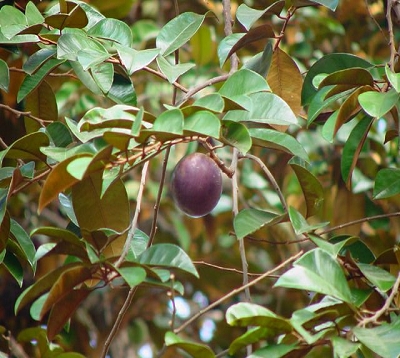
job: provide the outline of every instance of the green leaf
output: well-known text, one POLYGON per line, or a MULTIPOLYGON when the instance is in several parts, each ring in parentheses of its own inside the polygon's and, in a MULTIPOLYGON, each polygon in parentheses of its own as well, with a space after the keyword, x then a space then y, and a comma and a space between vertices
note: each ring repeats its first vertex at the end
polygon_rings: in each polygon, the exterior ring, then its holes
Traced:
POLYGON ((155 244, 147 249, 139 255, 138 261, 140 264, 158 267, 167 267, 179 269, 189 273, 195 276, 195 277, 199 277, 198 273, 189 256, 178 246, 171 244, 155 244))
POLYGON ((381 357, 386 358, 398 358, 399 352, 399 346, 400 324, 400 319, 397 319, 396 321, 389 324, 385 323, 378 327, 370 328, 354 327, 353 331, 356 337, 366 346, 381 357))
POLYGON ((380 118, 392 109, 398 102, 400 98, 400 94, 394 90, 391 90, 387 92, 368 91, 363 93, 358 96, 358 100, 361 106, 366 113, 373 117, 380 118))
POLYGON ((17 97, 17 101, 20 102, 30 93, 36 88, 38 87, 48 74, 62 63, 66 61, 62 59, 49 59, 32 75, 27 75, 24 79, 18 92, 17 97))
POLYGON ((352 296, 345 276, 341 268, 336 259, 325 251, 318 248, 305 254, 294 263, 294 267, 282 275, 275 284, 274 287, 286 287, 312 291, 335 297, 347 303, 352 303, 352 296))
POLYGON ((399 93, 400 91, 400 74, 398 73, 393 72, 390 68, 388 64, 386 64, 385 69, 385 73, 390 83, 396 91, 397 92, 399 93))
POLYGON ((212 351, 208 346, 183 339, 178 336, 172 332, 167 332, 165 335, 165 345, 168 347, 176 347, 181 349, 187 353, 194 358, 198 357, 207 358, 215 358, 215 354, 212 351))
POLYGON ((52 142, 55 146, 59 147, 64 148, 70 145, 73 141, 72 135, 65 124, 61 122, 55 122, 50 124, 46 127, 46 131, 52 142))
POLYGON ((306 167, 303 163, 295 158, 293 158, 288 162, 295 173, 300 184, 306 202, 307 212, 306 217, 312 216, 318 213, 322 206, 324 198, 324 191, 322 185, 319 181, 306 167))
POLYGON ((246 68, 261 75, 262 77, 266 78, 268 74, 270 68, 273 55, 273 52, 272 43, 269 41, 266 45, 263 52, 260 52, 244 63, 243 68, 246 68))
POLYGON ((339 3, 339 0, 311 0, 314 2, 322 5, 328 8, 333 11, 335 11, 339 3))
POLYGON ((254 23, 266 13, 272 13, 276 15, 279 15, 283 9, 285 4, 285 0, 281 0, 275 2, 263 10, 257 10, 251 8, 245 4, 241 4, 238 8, 236 12, 236 16, 238 20, 248 31, 254 23))
POLYGON ((14 278, 17 282, 20 287, 22 287, 24 275, 24 272, 20 262, 19 261, 15 255, 7 250, 4 257, 2 261, 2 264, 14 278))
POLYGON ((12 235, 18 243, 25 255, 27 260, 35 273, 36 263, 35 256, 36 252, 35 247, 32 241, 29 236, 25 231, 15 220, 11 219, 11 224, 10 229, 12 235))
POLYGON ((122 277, 127 283, 131 288, 138 285, 143 282, 146 278, 146 270, 141 267, 119 267, 118 271, 122 277))
POLYGON ((0 24, 1 32, 7 39, 11 39, 20 32, 24 30, 27 26, 27 20, 25 16, 21 11, 14 7, 9 5, 6 5, 1 7, 0 14, 0 24))
POLYGON ((102 94, 102 91, 97 84, 93 77, 89 71, 85 71, 80 63, 76 61, 70 61, 70 64, 75 73, 78 77, 82 84, 83 84, 90 90, 94 93, 97 94, 102 94))
POLYGON ((111 87, 107 95, 108 97, 116 103, 137 106, 137 101, 136 92, 133 83, 131 79, 123 75, 114 72, 114 79, 111 87))
POLYGON ((167 56, 179 48, 187 42, 198 30, 205 19, 205 15, 201 15, 190 12, 185 12, 176 17, 167 23, 161 30, 156 39, 156 47, 161 49, 161 53, 163 56, 167 56))
POLYGON ((274 330, 275 336, 277 336, 285 333, 289 333, 293 330, 292 326, 287 319, 284 318, 277 315, 268 309, 262 306, 252 303, 242 302, 230 306, 226 312, 226 320, 229 325, 245 327, 250 326, 257 326, 266 327, 274 330))
MULTIPOLYGON (((208 110, 220 113, 224 110, 224 100, 222 97, 219 93, 213 93, 205 95, 199 98, 193 103, 193 107, 200 107, 208 109, 208 110)), ((193 108, 191 107, 185 107, 188 108, 193 108)))
POLYGON ((341 160, 341 171, 343 180, 345 181, 348 187, 351 187, 352 174, 359 158, 360 153, 366 140, 373 121, 372 117, 366 116, 358 122, 350 134, 343 148, 341 160))
POLYGON ((375 179, 375 183, 373 191, 373 199, 383 199, 391 197, 396 195, 400 193, 400 169, 392 168, 385 168, 380 170, 379 170, 377 174, 375 179))
POLYGON ((252 145, 252 140, 249 131, 245 125, 241 123, 233 121, 227 120, 222 120, 221 136, 221 140, 226 143, 239 149, 242 154, 246 154, 250 149, 252 145))
POLYGON ((250 128, 249 132, 252 138, 253 145, 265 147, 280 150, 290 154, 295 155, 301 158, 307 162, 310 160, 307 153, 302 146, 295 138, 288 134, 271 129, 265 128, 250 128))
POLYGON ((268 344, 268 346, 262 348, 255 351, 251 354, 246 357, 248 358, 279 358, 284 357, 289 353, 296 349, 297 345, 295 344, 268 344))
MULTIPOLYGON (((308 106, 315 95, 317 91, 313 84, 314 78, 321 73, 328 74, 341 70, 354 67, 368 69, 374 67, 371 63, 361 58, 351 54, 343 53, 332 53, 324 56, 314 64, 309 70, 304 80, 302 91, 302 106, 308 106)), ((337 0, 332 0, 332 2, 337 2, 337 0)))
POLYGON ((55 49, 43 48, 38 51, 37 51, 31 56, 30 56, 22 66, 22 68, 28 75, 32 75, 33 74, 45 63, 52 57, 55 55, 56 51, 55 49))
POLYGON ((266 81, 263 77, 256 73, 248 69, 240 69, 231 76, 228 79, 222 86, 219 91, 219 94, 230 99, 234 100, 239 97, 262 91, 268 91, 269 87, 266 81))
POLYGON ((235 233, 238 239, 242 239, 246 236, 251 234, 265 226, 273 225, 282 220, 282 216, 271 212, 255 209, 247 208, 240 211, 235 217, 233 222, 235 233))
POLYGON ((295 208, 291 207, 289 207, 288 214, 289 212, 289 217, 295 231, 296 235, 302 235, 300 234, 311 232, 316 230, 317 229, 324 227, 328 224, 330 224, 328 222, 324 222, 312 225, 308 224, 308 223, 302 215, 295 208))
POLYGON ((391 289, 396 281, 396 277, 391 274, 385 270, 380 268, 380 267, 363 263, 357 263, 357 265, 361 271, 364 276, 375 286, 381 291, 385 292, 391 289))
POLYGON ((0 59, 0 89, 6 92, 8 92, 9 82, 10 82, 9 69, 7 64, 4 60, 0 59))
POLYGON ((276 335, 276 330, 264 327, 256 327, 248 329, 244 334, 233 340, 229 347, 229 354, 234 355, 238 351, 244 348, 249 345, 256 343, 262 340, 273 339, 276 335))
POLYGON ((124 46, 131 47, 133 40, 132 32, 128 25, 122 21, 116 19, 110 18, 104 18, 98 22, 92 27, 89 29, 88 34, 92 36, 96 37, 100 39, 107 39, 118 43, 124 46))
POLYGON ((25 14, 28 24, 28 25, 32 25, 41 24, 44 22, 44 18, 41 13, 32 1, 29 1, 25 9, 25 14))
POLYGON ((221 68, 223 65, 226 61, 228 57, 228 56, 232 49, 239 40, 245 36, 245 33, 234 33, 230 35, 229 35, 222 39, 218 46, 218 55, 220 66, 221 68))
POLYGON ((168 60, 161 56, 158 56, 156 60, 159 67, 161 71, 167 78, 170 83, 174 83, 179 77, 188 71, 196 65, 193 63, 188 63, 178 64, 172 65, 168 60))
POLYGON ((318 88, 320 89, 325 86, 338 85, 354 86, 355 87, 367 85, 372 86, 374 85, 374 81, 372 76, 370 72, 363 68, 356 68, 352 67, 354 68, 350 68, 337 71, 330 74, 323 79, 318 88))
MULTIPOLYGON (((35 132, 24 136, 17 140, 11 145, 6 150, 4 158, 18 159, 22 160, 40 162, 40 161, 45 162, 47 157, 39 150, 43 146, 49 146, 49 138, 45 133, 41 132, 35 132)), ((0 160, 1 163, 1 157, 0 160)))
POLYGON ((152 131, 157 132, 170 133, 178 135, 183 135, 183 122, 184 120, 182 111, 179 109, 172 109, 163 112, 160 116, 158 116, 153 125, 152 131))
POLYGON ((333 336, 331 340, 333 347, 334 356, 338 358, 347 358, 353 356, 357 351, 360 347, 360 344, 352 342, 346 339, 337 336, 333 336))
POLYGON ((139 51, 131 48, 120 46, 116 46, 119 55, 122 63, 125 67, 130 76, 135 72, 145 67, 153 61, 158 55, 160 51, 159 49, 147 49, 139 51))
POLYGON ((110 90, 113 84, 114 80, 114 68, 112 64, 110 63, 100 63, 91 67, 91 72, 93 79, 98 86, 101 90, 102 92, 107 94, 110 90))
POLYGON ((198 111, 184 119, 183 130, 185 133, 188 132, 192 135, 203 135, 213 137, 217 139, 220 137, 220 131, 221 125, 220 121, 218 117, 212 113, 204 110, 205 111, 198 111))

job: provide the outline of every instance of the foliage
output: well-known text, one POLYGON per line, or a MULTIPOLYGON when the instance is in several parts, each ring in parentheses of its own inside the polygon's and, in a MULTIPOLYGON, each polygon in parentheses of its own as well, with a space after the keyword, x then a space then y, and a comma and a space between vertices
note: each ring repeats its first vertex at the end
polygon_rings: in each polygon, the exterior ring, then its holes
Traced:
POLYGON ((3 310, 0 314, 0 352, 20 357, 106 357, 146 356, 144 349, 154 351, 152 356, 235 357, 352 357, 399 357, 400 322, 399 196, 400 192, 399 135, 400 73, 397 59, 396 2, 371 2, 343 0, 214 1, 71 1, 17 1, 0 5, 0 112, 0 254, 3 310), (170 175, 179 159, 195 150, 209 155, 224 173, 223 194, 214 212, 202 218, 187 218, 174 206, 169 189, 170 175))

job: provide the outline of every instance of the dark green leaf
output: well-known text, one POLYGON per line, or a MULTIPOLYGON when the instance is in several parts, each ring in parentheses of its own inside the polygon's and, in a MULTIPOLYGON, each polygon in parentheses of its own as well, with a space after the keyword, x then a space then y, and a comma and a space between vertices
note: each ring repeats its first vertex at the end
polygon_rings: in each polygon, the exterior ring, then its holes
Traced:
POLYGON ((144 281, 146 277, 146 270, 141 267, 121 267, 117 269, 119 270, 118 271, 123 278, 131 288, 138 285, 144 281))
POLYGON ((259 349, 255 351, 246 358, 279 358, 284 357, 289 353, 295 350, 297 345, 295 344, 269 344, 269 345, 263 348, 259 349))
POLYGON ((8 92, 9 83, 10 79, 9 74, 9 69, 7 64, 4 60, 0 59, 0 89, 6 92, 8 92))
POLYGON ((272 225, 282 220, 282 216, 277 214, 266 211, 251 208, 247 208, 242 210, 235 216, 234 221, 234 228, 237 238, 240 239, 244 238, 246 236, 251 234, 265 226, 272 225))
POLYGON ((2 261, 2 264, 14 278, 16 280, 20 287, 22 287, 24 275, 23 269, 20 262, 19 261, 15 255, 7 250, 4 257, 2 261))
POLYGON ((271 64, 273 53, 272 43, 268 42, 264 49, 264 51, 259 53, 244 63, 243 68, 246 68, 255 72, 259 74, 263 77, 267 77, 271 64))
POLYGON ((222 121, 221 136, 221 141, 225 142, 234 147, 238 148, 241 153, 246 154, 250 149, 252 145, 252 140, 249 131, 245 125, 241 123, 233 121, 227 120, 222 121))
POLYGON ((18 243, 25 255, 27 260, 34 271, 35 271, 36 267, 35 255, 36 251, 33 243, 29 236, 25 231, 15 220, 11 219, 11 224, 10 228, 12 236, 18 243))
POLYGON ((396 195, 400 193, 400 169, 392 168, 385 168, 378 171, 377 175, 375 179, 375 185, 373 191, 373 199, 383 199, 391 197, 396 195))
POLYGON ((137 102, 136 92, 131 79, 125 76, 115 73, 114 76, 114 80, 112 86, 109 91, 107 95, 111 99, 116 103, 130 105, 136 106, 137 102))

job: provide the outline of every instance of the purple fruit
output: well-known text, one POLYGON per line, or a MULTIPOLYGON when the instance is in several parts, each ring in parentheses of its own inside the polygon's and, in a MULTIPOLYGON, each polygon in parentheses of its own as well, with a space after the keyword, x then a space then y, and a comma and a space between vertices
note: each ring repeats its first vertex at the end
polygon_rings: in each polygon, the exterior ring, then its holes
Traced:
POLYGON ((198 153, 193 153, 181 159, 178 163, 172 175, 171 188, 173 198, 178 208, 186 214, 192 217, 199 217, 204 216, 211 212, 217 204, 220 198, 222 191, 222 181, 221 172, 218 166, 211 158, 204 154, 198 153))

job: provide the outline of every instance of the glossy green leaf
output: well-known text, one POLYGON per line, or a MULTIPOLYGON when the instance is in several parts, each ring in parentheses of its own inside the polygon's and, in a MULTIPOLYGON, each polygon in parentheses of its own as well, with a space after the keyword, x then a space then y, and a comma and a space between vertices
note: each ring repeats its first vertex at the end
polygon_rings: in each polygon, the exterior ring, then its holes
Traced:
POLYGON ((114 79, 111 87, 107 95, 108 97, 116 103, 120 104, 133 105, 133 106, 137 105, 137 101, 136 92, 133 83, 131 79, 123 75, 117 74, 119 73, 114 73, 114 79))
POLYGON ((378 327, 370 328, 354 327, 353 332, 359 341, 381 357, 386 358, 397 358, 400 351, 399 346, 400 324, 400 320, 398 319, 390 324, 384 323, 378 327))
MULTIPOLYGON (((304 80, 304 84, 302 90, 302 106, 308 106, 315 95, 317 91, 313 84, 314 77, 322 73, 325 74, 329 74, 341 70, 354 67, 368 69, 374 67, 371 63, 361 58, 351 54, 341 53, 335 53, 324 56, 314 64, 309 70, 304 80)), ((332 2, 337 2, 337 0, 332 0, 332 2)))
POLYGON ((159 49, 147 49, 139 51, 134 49, 122 46, 116 46, 119 55, 122 63, 125 67, 130 76, 135 72, 145 67, 151 63, 156 58, 160 51, 159 49))
POLYGON ((364 276, 375 286, 381 291, 385 292, 392 288, 397 278, 385 270, 377 266, 367 264, 363 263, 357 263, 357 265, 361 271, 364 276))
POLYGON ((155 244, 147 249, 139 255, 138 261, 140 264, 158 267, 167 267, 179 269, 189 273, 195 276, 195 277, 199 277, 198 273, 189 256, 178 246, 171 244, 155 244))
POLYGON ((367 116, 360 120, 351 132, 343 148, 341 160, 341 172, 343 180, 345 181, 348 187, 351 187, 352 174, 359 158, 361 151, 366 140, 373 121, 371 117, 367 116))
POLYGON ((183 122, 184 120, 182 111, 179 109, 172 109, 163 112, 158 116, 153 125, 152 131, 157 132, 172 133, 170 134, 183 135, 183 122))
POLYGON ((16 281, 20 287, 22 287, 24 276, 24 271, 22 266, 20 262, 16 256, 8 250, 7 250, 4 257, 2 261, 2 264, 16 281))
POLYGON ((269 345, 260 349, 258 349, 246 357, 249 358, 279 358, 284 357, 289 353, 295 350, 297 345, 295 344, 269 344, 269 345))
POLYGON ((34 272, 36 268, 36 263, 35 256, 36 250, 34 245, 28 234, 25 231, 15 220, 11 219, 10 225, 11 223, 10 229, 12 236, 18 243, 20 247, 25 254, 26 258, 34 272))
POLYGON ((107 39, 128 47, 132 46, 133 38, 131 30, 127 24, 119 20, 111 18, 104 18, 95 24, 94 26, 89 29, 88 34, 94 37, 101 39, 107 39))
POLYGON ((32 1, 29 1, 26 6, 25 11, 25 15, 29 26, 30 25, 41 24, 44 22, 44 18, 39 10, 32 1))
POLYGON ((186 12, 179 15, 167 23, 161 30, 156 39, 156 47, 160 48, 162 56, 167 56, 179 48, 187 42, 197 31, 199 29, 205 18, 205 15, 201 15, 191 12, 186 12))
POLYGON ((271 212, 255 209, 247 208, 240 211, 235 217, 233 222, 235 233, 238 239, 242 239, 246 236, 251 234, 265 226, 272 225, 282 220, 282 216, 271 212))
POLYGON ((398 73, 393 72, 390 68, 388 64, 386 64, 385 69, 385 73, 390 83, 396 91, 397 92, 399 93, 400 91, 400 74, 398 73))
POLYGON ((10 217, 6 210, 6 200, 8 192, 8 190, 4 189, 0 189, 0 263, 1 263, 4 257, 6 250, 6 246, 9 238, 11 222, 10 224, 10 217))
POLYGON ((285 333, 290 333, 293 329, 288 320, 275 314, 275 313, 264 307, 253 303, 242 302, 230 306, 226 312, 226 320, 229 325, 245 327, 250 326, 257 326, 266 327, 274 330, 276 336, 285 333))
POLYGON ((7 149, 4 157, 14 159, 20 159, 28 161, 46 161, 46 156, 39 150, 43 146, 49 146, 49 138, 45 133, 41 132, 35 132, 24 136, 17 140, 7 149))
POLYGON ((280 150, 299 157, 308 162, 309 158, 307 153, 302 146, 295 138, 288 134, 271 129, 265 128, 250 128, 249 132, 252 138, 253 145, 280 150))
POLYGON ((174 83, 179 77, 188 71, 196 65, 192 63, 175 64, 175 65, 171 64, 168 60, 161 56, 158 56, 156 60, 159 67, 161 71, 166 77, 170 83, 174 83))
POLYGON ((387 92, 383 92, 371 91, 365 92, 359 95, 358 99, 361 106, 366 113, 373 117, 380 118, 392 109, 398 102, 400 98, 400 94, 394 90, 391 90, 387 92))
POLYGON ((9 82, 10 82, 9 69, 7 64, 4 60, 0 59, 0 89, 6 92, 8 92, 9 82))
POLYGON ((335 11, 339 3, 339 0, 312 0, 312 2, 320 4, 328 8, 333 11, 335 11))
POLYGON ((20 102, 29 94, 36 88, 38 87, 48 74, 62 63, 65 61, 62 59, 49 59, 32 75, 27 75, 24 79, 18 92, 17 101, 20 102))
POLYGON ((222 86, 219 91, 219 94, 230 99, 234 100, 238 97, 262 91, 266 91, 269 90, 269 86, 264 78, 258 74, 250 70, 246 69, 242 69, 237 71, 231 76, 228 79, 222 86))
POLYGON ((144 232, 139 229, 136 229, 133 238, 131 242, 131 247, 127 255, 126 260, 129 261, 135 261, 137 258, 139 256, 147 249, 149 240, 149 236, 144 232))
POLYGON ((228 56, 232 49, 239 40, 245 36, 245 33, 234 33, 230 35, 229 35, 222 39, 218 46, 218 56, 221 68, 226 61, 228 57, 228 56))
POLYGON ((391 197, 396 195, 400 193, 400 169, 392 168, 386 168, 379 170, 377 174, 375 179, 375 183, 373 191, 373 199, 383 199, 391 197))
POLYGON ((197 99, 196 100, 193 104, 193 107, 197 107, 196 106, 208 109, 215 112, 220 113, 224 110, 224 101, 222 97, 219 93, 213 93, 201 97, 197 99))
POLYGON ((246 154, 250 149, 252 145, 252 140, 249 131, 246 126, 241 123, 233 121, 225 120, 222 121, 221 136, 221 141, 225 142, 234 147, 238 148, 241 153, 246 154))
POLYGON ((76 61, 70 61, 70 64, 75 73, 81 82, 83 84, 90 90, 94 93, 97 94, 102 94, 102 91, 93 78, 93 77, 89 71, 85 71, 80 63, 76 61))
POLYGON ((54 49, 46 48, 42 48, 30 56, 22 66, 22 68, 28 75, 32 75, 47 61, 56 54, 56 50, 54 49))
POLYGON ((146 271, 141 267, 119 267, 118 271, 122 277, 127 283, 131 288, 138 285, 144 281, 146 277, 146 271))
POLYGON ((295 158, 294 158, 289 161, 291 167, 295 173, 301 187, 301 189, 305 198, 307 211, 306 217, 312 216, 318 213, 322 206, 324 198, 324 191, 322 186, 318 179, 309 171, 303 163, 295 158))
POLYGON ((205 345, 183 339, 178 336, 172 332, 167 332, 165 335, 165 345, 168 347, 176 347, 181 349, 192 357, 213 358, 217 357, 215 355, 209 347, 205 345))
POLYGON ((55 122, 50 124, 46 127, 46 131, 52 142, 55 146, 63 148, 69 146, 73 141, 72 135, 65 124, 61 122, 55 122))
POLYGON ((328 222, 324 222, 316 224, 309 224, 301 214, 301 213, 294 208, 290 206, 288 211, 290 220, 295 231, 296 235, 300 235, 304 233, 308 233, 316 230, 317 229, 324 227, 328 224, 330 224, 328 222))
POLYGON ((15 7, 8 5, 6 5, 1 7, 0 14, 0 26, 2 34, 8 39, 12 38, 27 27, 27 20, 24 14, 20 10, 15 7))
POLYGON ((184 119, 183 131, 193 135, 203 135, 213 137, 217 139, 219 138, 221 125, 220 121, 218 117, 212 113, 208 111, 198 111, 184 119))
POLYGON ((237 9, 236 14, 237 19, 248 31, 254 23, 266 13, 272 13, 276 15, 279 15, 283 9, 286 1, 281 0, 275 2, 263 10, 258 10, 251 8, 245 4, 241 4, 237 9))
POLYGON ((308 252, 295 262, 293 268, 283 274, 274 285, 274 287, 286 287, 312 291, 335 297, 348 303, 352 303, 352 296, 346 278, 342 269, 334 257, 323 250, 318 248, 308 252))

